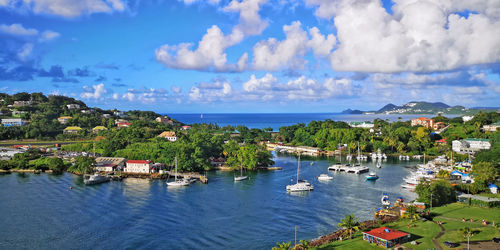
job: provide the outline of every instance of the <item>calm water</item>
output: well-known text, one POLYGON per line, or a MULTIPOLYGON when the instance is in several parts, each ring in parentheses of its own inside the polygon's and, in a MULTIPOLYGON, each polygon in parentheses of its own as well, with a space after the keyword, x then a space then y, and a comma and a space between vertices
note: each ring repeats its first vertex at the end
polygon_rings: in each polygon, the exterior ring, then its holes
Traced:
POLYGON ((185 188, 168 188, 164 182, 138 179, 128 179, 121 182, 112 182, 94 186, 84 186, 80 177, 69 174, 59 175, 9 174, 0 176, 0 215, 0 249, 25 248, 96 248, 100 249, 147 248, 188 249, 269 249, 278 241, 294 241, 294 227, 298 226, 298 239, 310 239, 334 231, 338 222, 344 215, 353 213, 362 219, 370 219, 375 208, 379 206, 382 193, 388 191, 393 201, 399 194, 409 200, 415 195, 401 189, 402 179, 409 171, 402 166, 409 164, 391 160, 383 165, 383 169, 377 169, 372 162, 366 164, 381 177, 375 182, 364 181, 366 174, 360 175, 340 173, 332 173, 334 180, 327 182, 318 182, 314 177, 327 172, 327 167, 336 160, 324 159, 314 160, 315 164, 310 166, 311 159, 302 159, 302 177, 312 182, 315 187, 313 192, 300 195, 286 194, 285 187, 296 174, 296 158, 292 156, 279 156, 275 158, 276 166, 283 166, 283 171, 264 171, 250 174, 250 180, 234 184, 232 172, 208 172, 209 185, 197 183, 185 188))
MULTIPOLYGON (((259 129, 271 127, 274 131, 278 131, 280 127, 293 125, 297 123, 303 123, 307 124, 313 120, 317 121, 329 119, 336 121, 344 121, 348 122, 353 121, 372 121, 377 118, 392 121, 397 121, 400 116, 403 121, 410 120, 417 117, 426 116, 424 115, 385 115, 381 114, 367 115, 343 114, 333 113, 299 113, 295 114, 291 113, 278 113, 274 114, 270 113, 240 114, 229 114, 203 114, 203 119, 200 114, 168 114, 173 118, 187 124, 198 123, 216 123, 221 126, 232 125, 230 126, 244 125, 250 128, 259 128, 259 129)), ((456 117, 456 115, 445 115, 448 117, 456 117)), ((427 115, 427 117, 433 117, 436 115, 427 115)))

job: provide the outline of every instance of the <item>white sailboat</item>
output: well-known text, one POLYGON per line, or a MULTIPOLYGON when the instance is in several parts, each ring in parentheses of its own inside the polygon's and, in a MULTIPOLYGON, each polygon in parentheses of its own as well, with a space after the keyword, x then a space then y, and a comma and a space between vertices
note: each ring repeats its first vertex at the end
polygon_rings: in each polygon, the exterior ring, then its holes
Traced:
POLYGON ((367 160, 368 157, 364 155, 361 155, 360 150, 359 141, 358 144, 358 156, 356 157, 358 161, 365 160, 367 160))
POLYGON ((242 159, 239 160, 241 160, 240 165, 240 176, 236 176, 234 177, 234 181, 240 181, 244 180, 248 178, 248 176, 243 176, 243 170, 242 163, 242 159))
POLYGON ((306 180, 299 180, 300 164, 300 152, 298 158, 297 176, 297 180, 296 184, 288 185, 286 186, 286 190, 289 192, 311 191, 314 189, 313 185, 312 185, 306 180))
POLYGON ((177 177, 177 157, 175 157, 175 174, 174 181, 172 182, 167 182, 165 183, 169 186, 175 187, 184 186, 188 186, 190 183, 190 181, 186 179, 178 180, 177 177))
POLYGON ((381 167, 381 162, 379 161, 377 161, 377 165, 376 166, 377 168, 381 168, 382 166, 381 167))

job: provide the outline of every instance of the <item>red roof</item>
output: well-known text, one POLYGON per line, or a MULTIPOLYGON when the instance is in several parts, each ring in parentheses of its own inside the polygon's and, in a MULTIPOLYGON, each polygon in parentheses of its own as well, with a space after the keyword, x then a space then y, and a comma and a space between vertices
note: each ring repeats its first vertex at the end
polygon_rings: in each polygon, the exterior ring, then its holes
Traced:
POLYGON ((125 163, 138 164, 148 164, 152 162, 148 160, 147 160, 129 160, 125 163))
POLYGON ((408 233, 403 232, 386 227, 380 227, 364 233, 375 237, 389 241, 392 240, 407 236, 408 236, 408 233))
POLYGON ((128 122, 120 122, 122 123, 118 123, 118 126, 129 126, 132 124, 128 122))
POLYGON ((447 143, 447 139, 445 138, 438 140, 435 142, 442 143, 447 143))

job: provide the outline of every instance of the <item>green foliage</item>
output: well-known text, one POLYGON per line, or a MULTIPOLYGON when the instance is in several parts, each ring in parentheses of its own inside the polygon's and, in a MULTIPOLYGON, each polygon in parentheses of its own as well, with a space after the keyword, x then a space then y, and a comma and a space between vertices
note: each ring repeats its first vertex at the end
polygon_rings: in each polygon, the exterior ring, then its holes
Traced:
POLYGON ((291 242, 283 242, 281 243, 277 242, 276 245, 278 246, 273 247, 272 250, 286 250, 290 249, 291 245, 291 242))
POLYGON ((95 166, 96 162, 95 163, 95 158, 91 157, 90 157, 79 156, 75 158, 75 162, 68 169, 68 171, 74 173, 79 174, 92 173, 93 171, 93 166, 95 166))
POLYGON ((416 206, 413 206, 411 205, 406 207, 405 216, 406 217, 410 219, 413 223, 416 219, 417 221, 420 217, 417 211, 417 210, 416 206))
POLYGON ((242 160, 243 168, 254 170, 258 167, 266 167, 273 164, 272 157, 271 153, 266 150, 264 146, 258 145, 253 144, 240 146, 235 141, 231 141, 223 146, 223 153, 226 157, 226 165, 227 165, 235 169, 239 168, 242 160))
POLYGON ((345 232, 349 237, 350 239, 352 236, 352 234, 360 230, 361 229, 357 226, 359 225, 358 218, 355 217, 354 214, 350 214, 352 215, 346 215, 344 219, 341 219, 341 223, 338 223, 338 227, 340 227, 344 229, 346 229, 345 232))
POLYGON ((474 179, 475 183, 486 186, 489 184, 494 182, 498 171, 497 170, 491 163, 487 162, 480 162, 473 165, 473 170, 472 172, 474 176, 474 179))
POLYGON ((43 157, 36 159, 29 162, 29 167, 32 168, 36 169, 45 170, 49 169, 51 170, 55 173, 61 173, 66 169, 66 165, 64 163, 62 159, 56 157, 52 158, 46 157, 43 157))
POLYGON ((418 195, 418 201, 423 202, 429 205, 432 203, 432 206, 435 207, 450 203, 456 201, 456 196, 455 191, 448 181, 442 180, 439 180, 431 182, 425 181, 421 181, 417 186, 415 191, 418 195), (431 200, 432 195, 432 202, 431 200))

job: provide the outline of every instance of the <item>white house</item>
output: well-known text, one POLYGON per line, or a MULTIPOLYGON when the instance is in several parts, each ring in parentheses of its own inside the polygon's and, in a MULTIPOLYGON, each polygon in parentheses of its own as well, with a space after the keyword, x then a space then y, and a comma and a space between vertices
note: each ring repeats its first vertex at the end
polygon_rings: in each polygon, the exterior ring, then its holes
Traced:
POLYGON ((124 168, 124 172, 133 173, 150 173, 152 166, 152 162, 148 160, 128 160, 126 163, 126 167, 124 168))
POLYGON ((98 157, 95 159, 96 163, 96 169, 100 171, 106 172, 110 172, 123 169, 126 160, 125 158, 115 157, 98 157))
POLYGON ((166 131, 162 132, 159 136, 158 134, 158 137, 164 138, 170 141, 175 142, 177 140, 177 136, 176 136, 175 132, 171 131, 166 131))
POLYGON ((22 126, 27 124, 30 122, 20 119, 22 118, 9 118, 5 119, 1 119, 1 122, 4 127, 18 126, 22 126))
POLYGON ((463 122, 466 122, 471 120, 475 117, 473 116, 463 116, 462 118, 463 122))
POLYGON ((487 125, 483 125, 483 131, 496 132, 500 126, 500 122, 498 122, 491 124, 487 125))
POLYGON ((452 150, 456 152, 468 154, 467 153, 475 154, 474 153, 481 150, 488 150, 492 147, 488 139, 466 138, 468 139, 459 140, 461 141, 457 140, 452 141, 452 150))
POLYGON ((67 104, 66 107, 71 110, 72 109, 80 109, 80 105, 78 104, 67 104))
POLYGON ((492 194, 497 194, 498 190, 498 186, 494 185, 496 184, 491 184, 490 186, 489 184, 489 188, 492 194))

